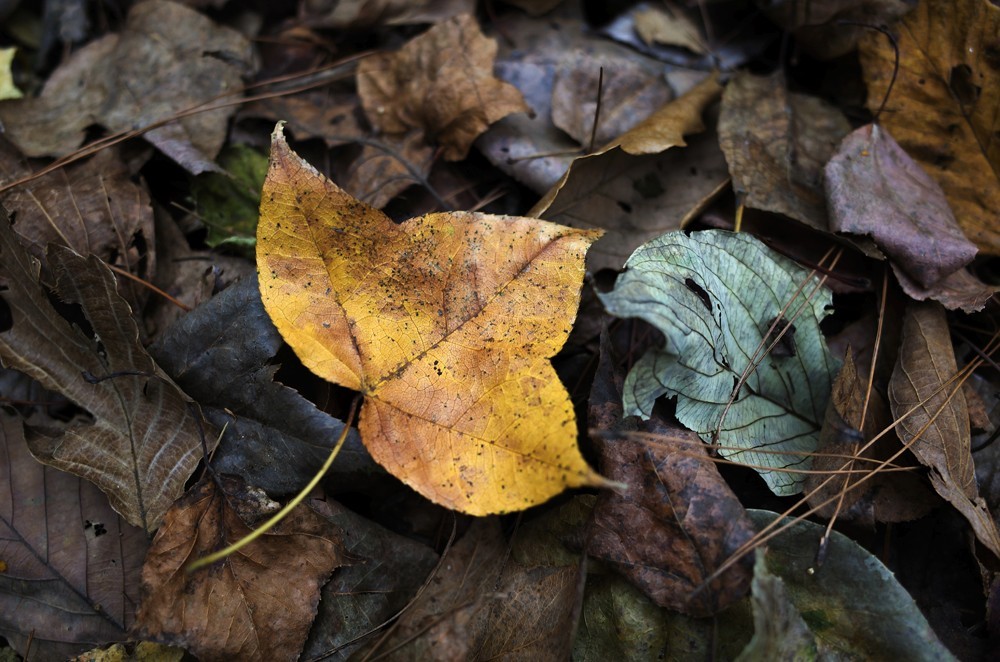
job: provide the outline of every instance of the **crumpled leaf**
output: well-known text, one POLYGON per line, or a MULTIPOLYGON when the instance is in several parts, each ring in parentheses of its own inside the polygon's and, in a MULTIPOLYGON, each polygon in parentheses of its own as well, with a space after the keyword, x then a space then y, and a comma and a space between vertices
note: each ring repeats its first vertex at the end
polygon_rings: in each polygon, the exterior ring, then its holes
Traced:
POLYGON ((924 287, 933 286, 949 275, 967 265, 976 255, 977 249, 964 235, 936 182, 907 155, 887 131, 875 123, 858 128, 846 137, 825 167, 825 182, 830 214, 830 230, 871 235, 880 249, 890 257, 894 266, 904 271, 924 287))
POLYGON ((209 247, 228 246, 252 254, 255 241, 260 192, 267 170, 267 157, 246 145, 235 144, 220 152, 219 163, 225 173, 211 172, 200 175, 192 182, 191 194, 194 199, 198 216, 209 229, 205 241, 209 247))
POLYGON ((667 4, 665 6, 647 5, 637 10, 634 15, 635 29, 639 37, 647 44, 656 44, 681 47, 697 54, 705 54, 707 50, 701 32, 696 24, 678 7, 667 4))
POLYGON ((295 660, 302 649, 319 603, 320 589, 335 568, 345 564, 337 529, 309 508, 299 506, 269 532, 223 560, 203 570, 188 573, 184 566, 249 534, 251 528, 279 508, 258 489, 249 487, 236 477, 222 477, 221 488, 211 479, 201 481, 174 505, 154 539, 142 571, 143 597, 134 631, 140 637, 185 648, 202 660, 246 659, 295 660))
POLYGON ((382 633, 378 628, 404 608, 415 595, 435 566, 438 556, 431 548, 419 542, 391 532, 331 500, 314 500, 310 505, 342 531, 341 541, 352 564, 338 569, 323 588, 318 612, 302 654, 304 660, 326 655, 333 660, 347 660, 357 650, 382 633))
POLYGON ((461 160, 465 158, 472 143, 490 124, 512 113, 529 110, 518 89, 492 76, 497 49, 496 41, 484 36, 472 15, 464 14, 438 24, 409 42, 396 53, 379 53, 365 59, 359 64, 357 76, 358 93, 370 123, 382 133, 404 134, 413 129, 422 129, 427 143, 441 146, 446 160, 461 160))
POLYGON ((271 166, 264 188, 258 234, 258 264, 262 301, 280 333, 314 374, 365 394, 358 427, 372 458, 430 500, 474 515, 508 511, 540 503, 571 486, 602 485, 605 481, 588 467, 576 446, 575 416, 570 399, 549 362, 568 336, 579 300, 585 250, 597 235, 531 219, 460 212, 431 214, 396 225, 379 212, 351 198, 290 150, 278 127, 273 135, 271 166))
MULTIPOLYGON (((916 661, 955 660, 941 643, 912 598, 898 582, 892 572, 864 548, 837 531, 831 532, 828 544, 828 553, 822 566, 813 568, 816 550, 826 527, 805 521, 800 521, 767 543, 766 565, 769 573, 781 579, 792 604, 812 631, 819 647, 838 659, 912 660, 916 661)), ((758 527, 764 527, 779 517, 776 513, 750 509, 749 514, 758 527)))
POLYGON ((862 35, 866 34, 871 30, 866 26, 878 26, 889 25, 912 9, 915 3, 911 0, 812 0, 808 2, 773 2, 769 0, 757 0, 756 4, 767 17, 785 30, 795 34, 797 47, 810 54, 821 59, 831 59, 845 55, 855 50, 862 35))
MULTIPOLYGON (((0 295, 12 315, 11 329, 0 333, 0 358, 5 366, 22 371, 50 390, 60 392, 89 413, 93 420, 75 420, 59 431, 29 430, 27 437, 32 453, 41 461, 92 481, 108 495, 112 505, 127 521, 152 533, 173 501, 183 493, 185 483, 203 454, 199 431, 200 415, 181 391, 163 375, 139 343, 138 331, 127 303, 118 295, 113 274, 94 256, 84 258, 63 247, 53 246, 49 252, 49 263, 57 277, 56 293, 64 302, 81 306, 92 329, 91 336, 59 315, 38 282, 39 265, 22 249, 6 219, 0 219, 0 278, 7 287, 0 295), (92 384, 85 376, 98 378, 123 373, 92 384)), ((209 450, 215 445, 209 429, 206 433, 209 450)))
MULTIPOLYGON (((213 460, 213 466, 219 473, 234 473, 272 495, 295 494, 315 473, 342 432, 343 422, 324 412, 294 390, 273 380, 280 366, 272 362, 284 342, 262 306, 256 275, 251 276, 223 291, 168 328, 148 350, 158 363, 185 391, 203 405, 228 410, 206 413, 218 425, 228 424, 213 460)), ((374 474, 384 473, 371 459, 355 431, 351 431, 324 483, 331 491, 377 489, 381 483, 374 474)))
POLYGON ((850 132, 850 125, 840 110, 818 98, 787 91, 783 76, 779 74, 764 77, 741 73, 730 81, 723 95, 719 126, 720 145, 725 153, 736 192, 745 196, 745 205, 750 208, 783 214, 820 230, 827 230, 827 217, 823 192, 823 168, 844 136, 850 132))
POLYGON ((127 645, 117 644, 101 649, 94 649, 70 660, 70 662, 182 662, 187 654, 183 649, 149 642, 140 642, 127 645))
POLYGON ((425 137, 420 130, 412 130, 405 134, 384 134, 366 141, 361 150, 348 169, 343 189, 353 196, 377 209, 385 207, 391 200, 411 186, 426 181, 434 164, 434 149, 425 142, 425 137))
POLYGON ((529 215, 578 228, 608 228, 607 234, 595 243, 588 256, 588 267, 594 271, 604 268, 619 269, 627 258, 639 245, 669 230, 678 229, 688 213, 728 181, 728 172, 715 135, 696 136, 688 146, 685 135, 703 131, 702 111, 722 93, 715 76, 708 78, 682 97, 666 105, 595 153, 575 159, 563 176, 530 211, 529 215), (670 150, 679 146, 687 146, 686 150, 670 150))
POLYGON ((383 25, 435 24, 462 14, 473 12, 475 4, 472 0, 308 0, 302 6, 307 24, 317 27, 340 29, 351 29, 366 28, 383 25))
MULTIPOLYGON (((879 120, 900 144, 940 184, 964 233, 985 253, 1000 254, 1000 230, 995 220, 1000 214, 1000 142, 995 138, 1000 125, 1000 71, 998 67, 996 35, 1000 32, 1000 8, 988 0, 921 0, 914 11, 905 16, 895 28, 899 50, 899 71, 885 109, 879 120)), ((874 111, 880 106, 893 73, 896 55, 886 37, 868 30, 859 44, 859 54, 868 91, 867 104, 874 111)))
POLYGON ((364 133, 359 123, 360 105, 356 94, 324 89, 320 91, 310 90, 296 94, 287 94, 259 99, 246 103, 239 111, 239 118, 250 117, 267 119, 271 122, 284 121, 294 137, 299 140, 322 139, 329 148, 348 143, 364 133))
POLYGON ((799 493, 804 475, 770 469, 808 470, 810 463, 809 453, 816 449, 835 367, 818 324, 827 312, 831 297, 804 268, 775 253, 750 235, 708 230, 688 235, 681 232, 668 233, 640 247, 629 259, 612 292, 599 294, 609 313, 621 317, 638 317, 657 327, 665 336, 664 348, 647 351, 635 364, 626 379, 624 396, 625 414, 650 416, 655 399, 664 394, 677 397, 677 419, 707 441, 717 441, 721 455, 755 468, 777 495, 799 493), (763 352, 786 326, 787 331, 774 352, 763 352), (783 310, 788 311, 772 333, 767 332, 783 310), (737 394, 733 389, 744 374, 747 378, 737 394))
POLYGON ((893 416, 900 421, 898 428, 900 436, 920 462, 930 469, 930 481, 935 490, 968 520, 977 537, 996 557, 1000 558, 1000 534, 983 498, 978 494, 974 464, 970 449, 971 437, 968 412, 964 394, 955 380, 958 370, 943 309, 936 304, 918 304, 909 305, 903 324, 903 336, 898 360, 889 384, 889 395, 893 416))
MULTIPOLYGON (((0 194, 0 201, 16 218, 16 231, 36 258, 43 259, 47 244, 54 243, 69 247, 81 254, 92 253, 142 279, 150 280, 156 268, 155 238, 152 209, 146 188, 132 180, 133 174, 125 162, 126 152, 120 148, 108 148, 81 162, 72 164, 0 194)), ((29 174, 31 170, 12 146, 6 140, 0 140, 0 183, 8 184, 29 174)), ((149 290, 127 278, 122 280, 120 290, 133 309, 140 309, 148 297, 149 290)))
MULTIPOLYGON (((39 98, 0 102, 0 117, 8 138, 27 156, 63 156, 75 150, 83 140, 88 125, 99 123, 114 131, 127 131, 166 119, 241 87, 243 74, 252 73, 252 52, 248 40, 235 30, 215 25, 205 16, 182 5, 162 0, 149 0, 132 6, 122 33, 105 36, 81 48, 49 78, 39 98)), ((144 138, 193 174, 218 169, 212 161, 225 140, 228 120, 236 108, 230 104, 213 110, 191 114, 145 133, 144 138)))
POLYGON ((706 585, 706 581, 739 547, 750 540, 755 532, 741 505, 694 433, 653 420, 637 425, 634 418, 622 420, 621 392, 624 375, 620 374, 606 333, 602 338, 602 351, 590 400, 589 424, 601 432, 595 437, 604 475, 629 487, 625 493, 603 492, 593 512, 592 531, 587 548, 588 554, 613 566, 659 605, 684 613, 704 617, 716 614, 746 595, 752 574, 750 559, 735 565, 706 585), (641 438, 628 432, 645 433, 641 438))
POLYGON ((148 544, 144 530, 128 525, 111 509, 106 498, 94 485, 70 474, 44 466, 31 456, 23 437, 22 421, 5 411, 0 412, 0 490, 5 496, 0 501, 0 582, 0 634, 24 656, 29 638, 31 659, 64 659, 107 641, 125 640, 134 620, 140 570, 148 544))

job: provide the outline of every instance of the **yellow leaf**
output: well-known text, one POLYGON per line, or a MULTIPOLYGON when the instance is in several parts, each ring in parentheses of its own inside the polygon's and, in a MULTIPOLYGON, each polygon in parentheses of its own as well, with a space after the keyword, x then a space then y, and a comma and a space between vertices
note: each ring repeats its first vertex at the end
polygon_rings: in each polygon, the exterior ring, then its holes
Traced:
MULTIPOLYGON (((986 0, 924 0, 894 28, 899 48, 899 72, 880 121, 896 140, 940 184, 957 219, 969 239, 985 252, 1000 255, 1000 226, 995 222, 1000 212, 1000 119, 1000 9, 986 0)), ((874 111, 880 106, 893 74, 895 53, 885 36, 871 31, 858 45, 868 91, 868 106, 874 111)))
POLYGON ((601 232, 578 230, 534 219, 459 212, 429 214, 397 225, 379 211, 349 196, 290 150, 278 125, 272 137, 271 164, 262 195, 257 257, 263 303, 279 331, 307 367, 321 377, 365 394, 358 429, 372 456, 389 471, 434 502, 475 515, 504 512, 536 505, 571 486, 606 484, 587 464, 576 446, 577 429, 572 402, 548 361, 566 341, 578 307, 586 250, 601 232))

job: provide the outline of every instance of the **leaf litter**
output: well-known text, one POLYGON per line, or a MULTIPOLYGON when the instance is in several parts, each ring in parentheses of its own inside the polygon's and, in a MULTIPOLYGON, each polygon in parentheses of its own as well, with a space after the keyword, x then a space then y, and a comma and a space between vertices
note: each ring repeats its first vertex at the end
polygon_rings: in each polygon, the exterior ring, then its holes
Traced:
POLYGON ((15 212, 13 228, 0 227, 0 342, 5 370, 0 378, 9 498, 0 525, 0 601, 32 607, 2 610, 0 635, 26 659, 194 654, 200 658, 405 659, 760 659, 796 655, 950 659, 981 659, 999 633, 989 605, 998 595, 995 457, 995 248, 990 242, 990 200, 996 196, 994 6, 985 0, 898 2, 640 4, 624 12, 608 3, 494 3, 478 14, 470 2, 307 3, 294 18, 284 9, 198 9, 152 0, 94 19, 32 15, 25 2, 0 27, 0 48, 18 45, 8 70, 23 98, 1 100, 3 201, 15 212), (319 488, 280 524, 234 554, 190 574, 182 568, 242 537, 311 479, 343 431, 347 441, 319 488), (236 153, 257 154, 258 173, 243 180, 236 153), (258 210, 261 156, 271 148, 271 167, 258 210), (839 531, 755 511, 755 507, 807 517, 839 531), (352 389, 365 397, 361 420, 349 420, 352 389), (284 119, 293 144, 267 136, 284 119), (471 519, 462 514, 522 511, 516 516, 471 519), (615 297, 642 281, 628 308, 615 297), (806 444, 782 447, 790 425, 806 444), (244 256, 258 232, 259 264, 244 256))

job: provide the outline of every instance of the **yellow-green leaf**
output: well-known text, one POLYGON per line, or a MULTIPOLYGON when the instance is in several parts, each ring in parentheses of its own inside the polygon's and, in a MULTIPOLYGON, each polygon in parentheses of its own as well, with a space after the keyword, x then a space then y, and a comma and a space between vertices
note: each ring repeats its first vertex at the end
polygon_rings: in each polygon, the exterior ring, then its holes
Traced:
POLYGON ((549 361, 565 342, 577 310, 587 248, 601 233, 569 228, 535 219, 459 212, 429 214, 398 225, 377 210, 349 196, 294 153, 285 142, 279 125, 273 134, 270 166, 262 196, 257 255, 262 301, 279 331, 309 370, 330 381, 362 392, 366 398, 358 421, 362 439, 377 462, 430 500, 472 514, 505 512, 541 503, 568 487, 601 484, 603 480, 584 461, 576 445, 577 428, 572 404, 549 361))

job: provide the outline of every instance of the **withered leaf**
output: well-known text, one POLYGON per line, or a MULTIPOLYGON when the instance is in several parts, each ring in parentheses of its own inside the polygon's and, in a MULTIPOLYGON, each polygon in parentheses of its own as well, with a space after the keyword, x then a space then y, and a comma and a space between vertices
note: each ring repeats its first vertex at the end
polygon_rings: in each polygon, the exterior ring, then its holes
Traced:
POLYGON ((341 29, 349 28, 360 29, 383 25, 433 24, 441 22, 460 14, 466 14, 474 10, 474 0, 367 0, 344 2, 337 0, 311 0, 302 7, 307 23, 314 26, 341 29))
POLYGON ((440 23, 411 41, 396 53, 379 53, 362 61, 357 72, 358 93, 370 123, 383 133, 404 134, 413 129, 421 129, 427 143, 442 146, 445 159, 460 160, 465 158, 472 143, 490 124, 512 113, 529 110, 516 87, 493 77, 493 65, 498 51, 495 40, 484 37, 472 15, 464 14, 440 23))
POLYGON ((13 415, 0 410, 0 492, 6 496, 0 500, 0 606, 0 634, 22 655, 26 655, 29 638, 31 659, 64 659, 105 642, 125 640, 134 620, 141 566, 148 544, 144 530, 128 525, 113 511, 102 493, 89 482, 39 463, 30 454, 23 437, 22 422, 13 415))
POLYGON ((976 536, 995 556, 1000 557, 1000 534, 983 498, 979 496, 976 484, 974 464, 970 449, 971 437, 969 418, 964 395, 956 377, 958 370, 944 311, 939 305, 930 303, 914 303, 907 308, 899 357, 889 385, 889 394, 893 417, 901 420, 898 427, 900 436, 920 461, 930 469, 930 481, 935 490, 968 520, 976 536))
POLYGON ((599 497, 592 516, 593 532, 587 553, 612 565, 659 605, 694 616, 706 617, 719 612, 748 593, 752 572, 752 559, 746 558, 703 587, 709 576, 755 533, 742 505, 724 481, 695 433, 654 420, 639 424, 636 418, 622 419, 621 390, 625 379, 613 356, 607 334, 603 334, 601 357, 590 401, 590 423, 602 432, 597 438, 602 471, 612 479, 628 485, 626 493, 606 492, 599 497), (643 432, 643 438, 629 436, 628 432, 643 432))
POLYGON ((197 572, 187 573, 184 566, 247 535, 258 521, 278 508, 261 490, 248 486, 236 477, 223 477, 219 486, 211 479, 199 481, 168 513, 152 544, 142 570, 142 600, 134 631, 143 638, 183 647, 202 660, 250 659, 297 660, 316 612, 322 586, 335 568, 344 564, 338 529, 306 506, 299 506, 271 531, 225 559, 197 572))
MULTIPOLYGON (((9 223, 0 217, 0 278, 7 289, 0 294, 12 317, 11 328, 0 334, 0 358, 4 365, 24 372, 48 389, 59 392, 89 413, 93 420, 76 419, 59 431, 30 429, 26 435, 33 455, 44 462, 92 481, 107 494, 113 507, 130 523, 153 532, 165 512, 179 495, 202 455, 199 412, 188 405, 189 399, 161 373, 138 341, 138 331, 127 303, 118 295, 114 275, 96 256, 82 257, 65 247, 51 246, 48 261, 57 278, 56 293, 65 303, 80 305, 92 330, 90 336, 58 314, 38 280, 39 266, 19 244, 9 223)), ((215 445, 209 430, 208 445, 215 445)))

